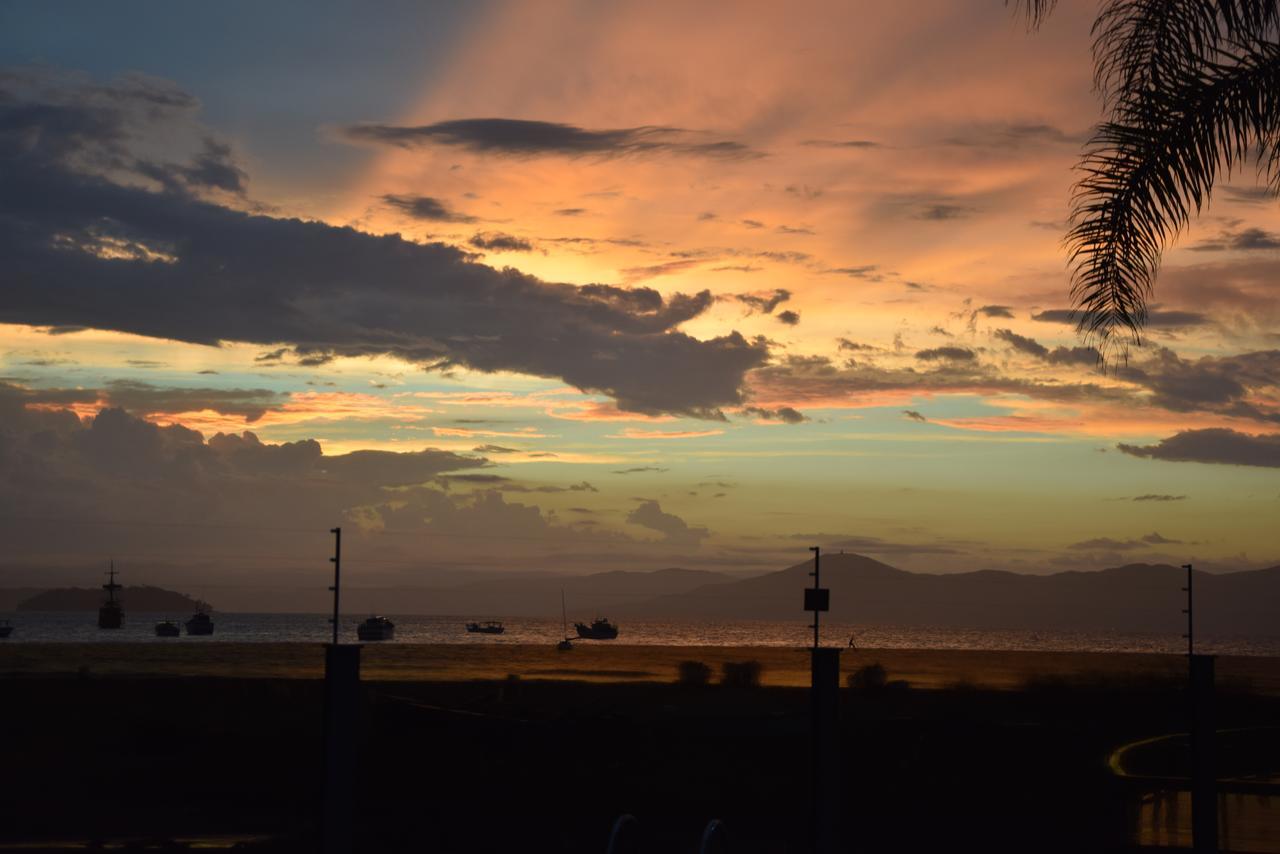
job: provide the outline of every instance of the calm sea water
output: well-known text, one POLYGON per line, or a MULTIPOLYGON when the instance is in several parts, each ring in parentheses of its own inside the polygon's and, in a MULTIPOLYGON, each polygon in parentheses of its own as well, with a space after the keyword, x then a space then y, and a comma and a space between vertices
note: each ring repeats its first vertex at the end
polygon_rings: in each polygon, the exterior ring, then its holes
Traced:
MULTIPOLYGON (((161 638, 154 636, 154 622, 168 618, 180 621, 190 615, 129 613, 125 628, 107 632, 96 628, 96 613, 0 613, 15 628, 10 638, 0 644, 35 642, 122 642, 179 644, 234 642, 280 642, 321 643, 332 638, 327 615, 215 613, 216 633, 209 637, 161 638)), ((974 630, 923 627, 863 626, 823 623, 823 642, 845 644, 851 636, 859 647, 874 648, 1184 653, 1186 643, 1175 635, 1140 634, 1100 631, 1064 631, 974 630)), ((803 620, 784 622, 747 621, 711 623, 688 621, 630 620, 620 622, 619 644, 650 645, 803 647, 812 642, 812 632, 803 620)), ((396 644, 549 644, 562 635, 561 621, 529 618, 505 619, 506 633, 496 636, 469 634, 464 629, 465 618, 391 614, 396 626, 396 644)), ((1214 637, 1197 635, 1197 652, 1227 655, 1280 656, 1280 637, 1214 637)), ((340 626, 342 639, 355 642, 357 625, 363 617, 344 617, 340 626)))

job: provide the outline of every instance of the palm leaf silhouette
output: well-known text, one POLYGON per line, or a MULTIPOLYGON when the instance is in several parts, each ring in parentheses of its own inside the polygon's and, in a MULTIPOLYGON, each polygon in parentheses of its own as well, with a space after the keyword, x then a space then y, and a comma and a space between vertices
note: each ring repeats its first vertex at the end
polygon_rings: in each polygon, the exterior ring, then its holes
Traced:
MULTIPOLYGON (((1065 240, 1072 274, 1071 295, 1080 331, 1105 353, 1140 342, 1163 251, 1209 201, 1215 183, 1253 159, 1274 194, 1280 189, 1280 0, 1106 0, 1093 24, 1095 81, 1107 115, 1085 147, 1078 169, 1080 176, 1073 193, 1070 225, 1065 240)), ((1036 29, 1051 12, 1057 0, 1015 0, 1018 9, 1036 29)))

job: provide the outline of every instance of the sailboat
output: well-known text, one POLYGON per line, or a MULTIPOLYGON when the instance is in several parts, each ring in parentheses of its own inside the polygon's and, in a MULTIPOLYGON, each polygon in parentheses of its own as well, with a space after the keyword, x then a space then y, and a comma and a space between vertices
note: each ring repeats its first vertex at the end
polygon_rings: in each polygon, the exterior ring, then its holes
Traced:
POLYGON ((108 594, 108 598, 99 609, 98 618, 98 628, 103 629, 120 629, 124 621, 124 614, 121 603, 116 599, 116 591, 121 590, 123 586, 115 582, 116 573, 113 560, 109 563, 109 583, 102 587, 108 594))
POLYGON ((565 605, 565 597, 563 587, 562 590, 562 619, 563 637, 562 641, 557 644, 558 651, 568 651, 573 649, 573 645, 569 638, 567 630, 567 613, 565 605))

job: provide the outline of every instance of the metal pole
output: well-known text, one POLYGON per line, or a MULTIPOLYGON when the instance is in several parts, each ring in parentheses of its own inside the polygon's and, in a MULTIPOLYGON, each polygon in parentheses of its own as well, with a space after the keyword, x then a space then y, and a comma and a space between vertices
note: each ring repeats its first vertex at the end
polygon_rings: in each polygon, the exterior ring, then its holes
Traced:
POLYGON ((1187 571, 1186 587, 1182 588, 1187 595, 1186 599, 1187 605, 1182 612, 1187 615, 1187 630, 1184 636, 1188 641, 1187 652, 1189 657, 1194 656, 1194 634, 1193 611, 1193 569, 1191 563, 1181 567, 1187 571))
MULTIPOLYGON (((819 577, 820 567, 820 547, 809 547, 814 554, 814 570, 811 574, 814 579, 814 590, 820 589, 820 581, 819 577)), ((814 616, 813 633, 814 631, 813 648, 816 650, 819 646, 819 621, 820 611, 814 610, 814 616)))
POLYGON ((334 584, 329 588, 333 593, 333 616, 331 621, 333 626, 332 643, 336 646, 339 642, 339 610, 340 588, 340 565, 341 527, 336 527, 330 530, 335 537, 334 546, 334 556, 330 559, 334 566, 334 584))

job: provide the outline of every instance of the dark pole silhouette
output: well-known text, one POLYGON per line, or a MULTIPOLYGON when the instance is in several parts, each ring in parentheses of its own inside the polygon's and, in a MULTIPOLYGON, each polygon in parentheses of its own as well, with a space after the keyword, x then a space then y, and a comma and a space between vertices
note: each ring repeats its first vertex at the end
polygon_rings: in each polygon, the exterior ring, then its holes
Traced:
POLYGON ((814 570, 810 574, 814 579, 813 587, 805 591, 805 609, 814 612, 813 633, 813 649, 818 649, 820 641, 819 626, 819 616, 821 611, 828 610, 829 602, 829 591, 820 587, 820 547, 809 547, 814 554, 814 570))
POLYGON ((824 854, 837 850, 837 824, 839 800, 838 737, 839 648, 820 648, 820 613, 829 609, 829 590, 820 587, 820 547, 809 547, 814 554, 814 586, 805 590, 805 609, 814 612, 813 628, 814 636, 811 659, 812 741, 812 800, 810 821, 814 852, 824 854))
POLYGON ((360 644, 339 645, 339 605, 341 528, 335 528, 330 531, 335 536, 334 555, 330 560, 334 565, 334 584, 329 588, 334 594, 333 641, 325 650, 324 717, 324 770, 321 821, 321 854, 352 854, 354 841, 353 820, 357 766, 356 747, 360 698, 360 644))
POLYGON ((1187 629, 1184 637, 1187 641, 1187 654, 1189 658, 1194 655, 1194 634, 1193 611, 1193 578, 1192 573, 1193 569, 1191 563, 1181 567, 1187 571, 1186 587, 1182 588, 1186 595, 1186 606, 1182 611, 1187 617, 1187 629))
POLYGON ((336 527, 330 530, 334 537, 334 555, 330 560, 334 565, 334 583, 329 589, 333 592, 332 643, 336 646, 339 642, 339 611, 340 589, 340 561, 341 539, 341 527, 336 527))
POLYGON ((1193 849, 1200 854, 1213 854, 1218 851, 1218 815, 1216 775, 1216 738, 1214 706, 1215 659, 1210 655, 1196 655, 1194 645, 1193 564, 1182 566, 1187 572, 1186 586, 1182 590, 1187 594, 1184 612, 1187 618, 1186 634, 1189 675, 1189 735, 1191 751, 1191 800, 1193 849))

